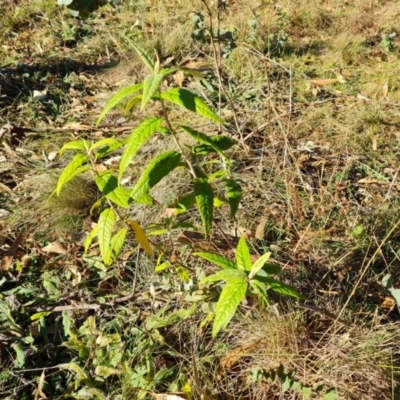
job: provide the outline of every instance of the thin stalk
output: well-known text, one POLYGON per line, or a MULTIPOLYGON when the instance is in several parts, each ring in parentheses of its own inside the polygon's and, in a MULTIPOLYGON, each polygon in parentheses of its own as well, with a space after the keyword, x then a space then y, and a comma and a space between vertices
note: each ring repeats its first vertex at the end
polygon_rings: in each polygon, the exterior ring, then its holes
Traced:
POLYGON ((167 109, 165 106, 163 99, 160 96, 160 100, 163 112, 163 115, 174 141, 178 148, 188 165, 193 178, 197 178, 197 175, 191 162, 185 154, 182 147, 179 142, 177 138, 177 134, 170 121, 167 109))

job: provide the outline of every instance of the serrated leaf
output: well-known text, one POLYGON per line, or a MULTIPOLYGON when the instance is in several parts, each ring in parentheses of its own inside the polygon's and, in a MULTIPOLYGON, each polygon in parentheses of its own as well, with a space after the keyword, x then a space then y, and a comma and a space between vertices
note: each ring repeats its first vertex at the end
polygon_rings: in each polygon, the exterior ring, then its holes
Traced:
POLYGON ((228 270, 232 269, 236 269, 236 265, 234 262, 227 258, 221 255, 213 253, 205 252, 195 252, 194 255, 202 258, 214 264, 219 266, 224 269, 228 270))
POLYGON ((220 207, 226 204, 228 204, 227 200, 221 197, 215 197, 214 200, 213 205, 214 203, 214 208, 220 207))
POLYGON ((86 171, 91 167, 88 165, 84 165, 86 166, 81 167, 83 163, 85 163, 89 158, 89 156, 85 154, 76 154, 70 162, 64 169, 60 176, 58 181, 56 190, 57 196, 59 196, 62 188, 69 181, 74 177, 81 173, 86 171))
POLYGON ((138 95, 130 99, 126 105, 124 110, 124 114, 125 116, 129 114, 132 109, 138 104, 141 103, 142 99, 142 95, 138 95))
POLYGON ((173 68, 161 69, 159 72, 159 73, 164 75, 165 76, 170 75, 179 71, 181 71, 186 74, 194 76, 198 78, 203 78, 203 76, 197 71, 189 68, 175 67, 171 67, 173 68))
POLYGON ((135 128, 127 139, 127 143, 121 158, 119 166, 119 171, 118 180, 120 181, 124 172, 128 166, 131 159, 135 156, 138 151, 146 142, 161 126, 162 122, 162 118, 151 118, 142 122, 139 126, 135 128))
POLYGON ((272 275, 276 275, 280 273, 282 269, 279 265, 274 264, 270 263, 267 263, 262 269, 263 272, 264 270, 267 274, 272 275))
POLYGON ((175 151, 168 151, 159 155, 150 162, 142 174, 131 193, 131 198, 138 202, 148 204, 152 204, 152 199, 149 195, 149 190, 155 186, 158 182, 172 171, 179 165, 181 154, 175 151))
POLYGON ((141 59, 151 72, 155 72, 155 66, 153 61, 147 52, 140 46, 132 41, 127 37, 126 38, 127 40, 134 49, 141 59))
POLYGON ((239 280, 231 280, 226 283, 222 291, 219 299, 217 304, 215 317, 212 331, 212 335, 214 338, 221 329, 225 329, 230 321, 233 317, 241 301, 245 297, 248 285, 246 281, 241 279, 239 280))
POLYGON ((151 245, 143 229, 137 222, 132 220, 129 220, 126 222, 133 232, 135 237, 136 242, 139 243, 149 256, 153 258, 154 257, 154 253, 151 245))
POLYGON ((85 253, 87 253, 93 240, 93 238, 97 236, 98 232, 98 223, 91 231, 87 236, 85 240, 84 249, 85 253))
POLYGON ((103 261, 105 265, 111 265, 113 261, 112 256, 111 247, 111 243, 112 233, 115 221, 115 214, 112 209, 108 208, 103 211, 100 215, 98 223, 98 240, 100 249, 100 253, 102 257, 103 261))
POLYGON ((268 302, 268 297, 265 284, 255 279, 249 282, 250 284, 260 297, 266 302, 268 302))
POLYGON ((168 207, 170 209, 175 209, 176 213, 176 215, 178 215, 189 210, 189 209, 193 207, 196 202, 196 200, 194 192, 191 192, 184 195, 178 199, 178 200, 168 207))
POLYGON ((236 269, 225 269, 207 277, 201 280, 201 283, 213 282, 222 281, 226 281, 238 279, 246 280, 247 279, 247 275, 245 271, 240 270, 236 269))
POLYGON ((295 290, 289 286, 283 283, 270 278, 258 276, 257 276, 253 279, 255 279, 268 285, 270 289, 278 293, 290 296, 299 299, 304 299, 304 296, 299 293, 295 290))
POLYGON ((205 179, 201 178, 194 179, 194 189, 196 200, 202 220, 206 238, 207 238, 211 229, 213 220, 213 204, 214 194, 213 190, 211 186, 205 179))
POLYGON ((254 279, 252 278, 258 274, 258 273, 263 267, 270 257, 271 256, 271 252, 267 252, 255 261, 252 267, 249 275, 249 279, 254 279))
POLYGON ((239 240, 239 242, 236 251, 236 257, 237 267, 242 270, 249 271, 251 270, 252 266, 249 249, 246 242, 246 239, 242 236, 239 240))
POLYGON ((95 182, 101 192, 105 197, 109 199, 114 203, 124 208, 128 208, 130 203, 130 195, 131 191, 120 186, 116 177, 113 175, 111 170, 107 170, 96 177, 95 182))
POLYGON ((124 142, 121 140, 120 140, 113 138, 106 138, 98 141, 89 148, 89 151, 91 151, 97 148, 103 147, 105 146, 109 147, 118 146, 122 146, 124 142))
POLYGON ((200 143, 203 144, 207 145, 213 148, 221 157, 226 158, 225 154, 223 152, 214 141, 210 139, 210 137, 189 127, 185 126, 180 126, 181 130, 182 129, 189 135, 200 143))
POLYGON ((90 151, 97 149, 99 149, 96 153, 96 160, 97 160, 111 153, 124 145, 124 141, 115 139, 113 138, 107 138, 102 140, 101 140, 94 144, 90 149, 90 151))
POLYGON ((110 246, 110 250, 112 254, 112 258, 115 260, 119 255, 121 251, 125 241, 125 239, 127 232, 127 228, 123 228, 113 236, 111 240, 110 246))
POLYGON ((226 179, 227 196, 230 207, 230 210, 231 218, 234 218, 238 209, 243 193, 241 187, 239 183, 233 179, 226 179))
POLYGON ((150 100, 153 96, 153 95, 157 93, 161 85, 164 75, 162 74, 150 74, 144 79, 143 84, 143 91, 141 107, 141 111, 143 111, 145 107, 150 100))
POLYGON ((175 88, 168 91, 161 93, 160 97, 163 99, 168 100, 186 109, 196 113, 207 118, 215 121, 219 123, 224 123, 218 116, 203 100, 203 99, 197 96, 193 93, 185 89, 179 88, 175 88))
MULTIPOLYGON (((208 137, 223 151, 227 150, 237 143, 236 141, 230 138, 225 136, 221 136, 217 135, 218 136, 214 136, 208 137)), ((206 155, 215 151, 213 147, 204 144, 204 145, 195 146, 193 149, 193 152, 198 155, 206 155)))
POLYGON ((140 83, 120 90, 111 98, 104 108, 97 120, 96 125, 97 126, 108 112, 120 102, 127 97, 137 92, 142 89, 143 85, 144 84, 140 83))
POLYGON ((66 143, 60 150, 60 152, 59 150, 60 156, 66 151, 64 150, 85 150, 85 151, 90 148, 91 144, 90 141, 81 139, 82 140, 77 140, 66 143))

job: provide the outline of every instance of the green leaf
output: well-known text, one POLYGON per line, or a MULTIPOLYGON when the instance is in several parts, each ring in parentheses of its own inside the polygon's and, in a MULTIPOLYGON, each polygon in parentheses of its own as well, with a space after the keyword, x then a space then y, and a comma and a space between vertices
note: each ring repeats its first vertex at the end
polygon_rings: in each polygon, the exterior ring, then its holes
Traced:
POLYGON ((203 252, 195 252, 194 255, 202 258, 214 264, 219 266, 224 269, 228 270, 232 269, 236 269, 236 264, 232 261, 229 259, 221 255, 213 253, 203 252))
POLYGON ((25 364, 25 353, 21 343, 15 343, 11 346, 16 353, 16 358, 15 358, 13 367, 17 368, 18 369, 24 368, 25 364))
POLYGON ((280 273, 282 269, 279 265, 274 264, 270 263, 268 263, 262 268, 262 272, 263 271, 269 275, 276 275, 280 273))
POLYGON ((86 171, 91 167, 88 165, 84 165, 86 166, 81 167, 83 163, 85 163, 89 158, 89 156, 85 154, 76 154, 70 162, 64 169, 59 178, 57 185, 56 192, 58 196, 59 196, 62 189, 64 185, 74 177, 81 173, 86 171))
POLYGON ((213 190, 211 186, 205 179, 201 178, 195 178, 194 181, 194 189, 196 200, 200 213, 202 219, 203 225, 205 232, 205 236, 208 237, 210 231, 212 226, 213 218, 213 203, 214 195, 213 190))
POLYGON ((79 140, 71 141, 65 144, 60 150, 60 157, 65 151, 66 150, 72 150, 70 149, 79 150, 83 150, 87 151, 90 147, 91 144, 90 141, 80 139, 82 140, 79 140))
POLYGON ((140 83, 135 85, 119 90, 108 102, 100 115, 97 120, 96 125, 97 126, 108 112, 120 102, 127 97, 137 92, 142 89, 144 83, 140 83))
POLYGON ((31 316, 30 315, 30 320, 35 321, 35 320, 39 320, 40 318, 45 317, 51 314, 52 312, 50 311, 46 311, 48 312, 40 312, 36 313, 31 316))
POLYGON ((84 249, 85 253, 87 253, 89 249, 94 237, 97 236, 98 232, 98 223, 91 231, 87 236, 85 240, 84 249))
POLYGON ((271 256, 271 252, 267 252, 258 259, 255 262, 252 267, 249 275, 249 279, 251 279, 258 274, 258 273, 263 267, 270 257, 271 256))
POLYGON ((241 187, 238 183, 238 182, 233 179, 227 179, 226 181, 227 193, 227 197, 229 202, 231 218, 234 218, 238 209, 243 193, 241 187))
POLYGON ((185 283, 187 283, 190 281, 190 277, 188 272, 187 269, 181 266, 177 266, 179 267, 176 267, 176 271, 181 280, 185 283))
POLYGON ((147 52, 140 46, 132 41, 127 37, 126 38, 127 40, 134 49, 141 59, 151 72, 154 72, 155 68, 154 62, 153 61, 147 52))
POLYGON ((142 95, 138 95, 130 99, 126 105, 124 111, 124 115, 128 115, 133 108, 142 101, 142 95))
POLYGON ((392 287, 388 289, 391 294, 395 299, 396 302, 399 307, 400 305, 400 289, 395 289, 392 287))
POLYGON ((203 77, 198 71, 188 68, 177 67, 173 67, 171 68, 159 70, 161 71, 159 73, 164 75, 165 76, 172 74, 176 72, 181 71, 188 75, 190 75, 194 76, 198 78, 203 78, 203 77))
POLYGON ((140 203, 152 204, 152 199, 149 195, 149 190, 155 186, 158 182, 176 168, 180 162, 181 154, 175 151, 168 151, 159 155, 150 162, 142 174, 131 193, 131 198, 140 203))
POLYGON ((212 335, 214 338, 221 329, 225 329, 230 321, 233 317, 241 301, 245 297, 248 285, 245 280, 239 279, 241 280, 231 280, 226 283, 221 293, 216 309, 216 313, 213 326, 212 335))
POLYGON ((100 149, 96 152, 96 160, 101 158, 111 153, 117 149, 123 146, 125 142, 124 141, 112 138, 107 138, 99 141, 92 146, 89 150, 91 151, 96 149, 100 149))
POLYGON ((95 369, 94 373, 95 373, 96 376, 101 376, 99 377, 107 378, 112 375, 117 375, 122 373, 122 372, 114 368, 110 368, 112 367, 98 365, 95 369))
POLYGON ((135 156, 138 151, 146 142, 161 126, 162 122, 162 118, 151 118, 142 122, 139 126, 134 129, 131 134, 127 140, 127 143, 121 158, 119 166, 119 171, 118 180, 121 181, 122 176, 132 158, 135 156))
POLYGON ((155 267, 155 272, 160 272, 170 267, 170 265, 169 261, 166 261, 160 264, 155 267))
POLYGON ((207 145, 213 148, 221 157, 226 158, 225 154, 223 152, 217 145, 214 141, 210 139, 210 137, 189 127, 184 126, 180 126, 181 130, 182 129, 188 134, 200 143, 207 145))
POLYGON ((107 265, 111 265, 113 261, 112 256, 111 247, 111 243, 112 231, 114 226, 115 220, 115 214, 113 210, 109 208, 103 211, 100 215, 98 223, 98 240, 100 249, 100 253, 105 264, 107 265))
POLYGON ((268 297, 265 284, 255 279, 249 282, 252 287, 261 298, 267 303, 268 303, 268 297))
POLYGON ((176 215, 178 215, 189 210, 189 209, 193 207, 196 202, 196 198, 194 192, 191 192, 186 194, 181 197, 174 203, 170 206, 167 208, 174 208, 176 213, 176 215))
POLYGON ((141 111, 143 111, 145 107, 150 100, 153 96, 153 95, 157 93, 161 85, 164 75, 162 74, 151 74, 146 77, 143 82, 143 91, 141 107, 141 111))
POLYGON ((249 249, 246 242, 245 238, 242 236, 239 241, 236 252, 236 255, 237 267, 242 270, 249 271, 251 270, 252 266, 249 249))
POLYGON ((125 241, 125 239, 127 232, 127 228, 123 228, 113 236, 111 240, 110 247, 111 255, 114 260, 118 257, 121 251, 125 241))
MULTIPOLYGON (((220 149, 223 151, 227 150, 237 143, 236 141, 228 137, 224 136, 218 136, 213 136, 209 137, 218 147, 220 149)), ((193 152, 197 155, 206 155, 210 153, 215 152, 215 149, 211 146, 203 144, 204 145, 200 145, 193 148, 193 152)))
POLYGON ((114 148, 122 147, 121 146, 125 143, 121 140, 120 140, 113 138, 106 138, 98 141, 89 148, 89 151, 91 151, 97 148, 104 147, 106 146, 109 147, 119 146, 114 148))
POLYGON ((339 399, 339 395, 337 394, 335 390, 331 390, 325 394, 323 398, 323 400, 335 400, 339 399))
POLYGON ((179 88, 175 88, 168 91, 161 93, 160 97, 166 100, 168 100, 186 109, 196 113, 207 118, 215 121, 219 123, 224 123, 218 116, 201 98, 197 96, 193 93, 185 89, 179 88))
POLYGON ((245 271, 240 270, 236 269, 225 269, 207 277, 201 280, 201 283, 213 282, 222 281, 226 281, 238 279, 245 280, 247 279, 247 275, 245 271))
POLYGON ((362 235, 364 231, 364 227, 360 225, 356 226, 355 226, 352 231, 351 234, 354 237, 358 237, 362 235))
POLYGON ((98 186, 104 196, 109 199, 116 204, 124 208, 128 208, 130 204, 130 198, 131 190, 124 188, 119 185, 116 177, 112 175, 112 172, 107 174, 103 174, 96 179, 96 184, 98 180, 98 186))
POLYGON ((129 208, 130 195, 131 191, 120 186, 116 177, 112 175, 113 171, 108 169, 96 177, 95 181, 99 189, 103 195, 109 199, 114 203, 124 208, 129 208))
POLYGON ((304 296, 299 293, 295 290, 289 286, 283 283, 270 278, 263 277, 259 276, 257 276, 253 279, 255 279, 266 284, 274 291, 278 293, 290 296, 299 299, 304 299, 304 296))

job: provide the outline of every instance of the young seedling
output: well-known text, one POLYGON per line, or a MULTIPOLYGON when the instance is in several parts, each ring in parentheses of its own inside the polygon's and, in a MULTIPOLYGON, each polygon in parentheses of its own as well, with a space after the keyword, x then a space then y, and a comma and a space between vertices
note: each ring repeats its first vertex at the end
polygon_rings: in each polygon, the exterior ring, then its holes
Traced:
POLYGON ((289 286, 279 281, 273 279, 268 276, 278 274, 281 270, 279 266, 272 264, 266 264, 272 254, 269 252, 264 254, 252 264, 250 254, 245 238, 241 236, 236 251, 236 263, 219 254, 204 252, 197 252, 193 254, 217 265, 224 269, 203 279, 200 283, 226 281, 219 298, 216 309, 212 334, 214 338, 221 329, 225 329, 230 321, 233 317, 241 301, 248 295, 251 290, 257 294, 261 302, 268 303, 268 299, 267 290, 270 289, 279 293, 300 299, 304 297, 289 286))

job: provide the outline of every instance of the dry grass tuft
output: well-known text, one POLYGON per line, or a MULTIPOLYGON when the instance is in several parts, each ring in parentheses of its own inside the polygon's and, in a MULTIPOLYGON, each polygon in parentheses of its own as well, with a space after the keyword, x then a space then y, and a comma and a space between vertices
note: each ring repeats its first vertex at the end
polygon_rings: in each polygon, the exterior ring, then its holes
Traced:
POLYGON ((254 369, 268 371, 282 369, 287 374, 295 370, 295 376, 301 384, 310 386, 315 396, 317 386, 323 385, 327 389, 334 388, 341 398, 355 399, 360 398, 369 400, 378 399, 391 399, 393 385, 397 386, 386 372, 393 367, 393 357, 398 346, 399 337, 398 324, 381 324, 377 320, 372 323, 343 325, 336 323, 335 328, 328 333, 331 321, 316 314, 311 315, 313 321, 305 326, 300 313, 292 313, 278 316, 270 311, 245 318, 245 322, 231 327, 228 342, 229 349, 219 362, 218 384, 225 393, 229 393, 234 397, 238 389, 248 385, 249 398, 268 399, 279 394, 281 399, 292 398, 294 392, 290 391, 284 394, 281 390, 282 381, 272 382, 263 380, 251 384, 250 376, 254 369))

